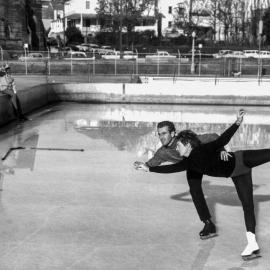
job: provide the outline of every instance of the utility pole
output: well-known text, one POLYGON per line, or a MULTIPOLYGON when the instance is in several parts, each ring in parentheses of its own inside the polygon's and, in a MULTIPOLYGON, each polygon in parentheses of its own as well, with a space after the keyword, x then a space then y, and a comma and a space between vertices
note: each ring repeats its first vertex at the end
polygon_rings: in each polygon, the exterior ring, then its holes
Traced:
POLYGON ((258 29, 259 27, 258 31, 259 30, 258 32, 259 36, 258 35, 259 41, 259 49, 258 66, 258 80, 260 86, 260 84, 262 73, 262 67, 261 50, 261 43, 263 31, 263 27, 262 14, 262 5, 260 5, 260 15, 258 29))
POLYGON ((63 1, 63 38, 64 48, 66 45, 65 30, 66 25, 65 20, 66 20, 65 15, 65 1, 63 1))
POLYGON ((194 74, 195 72, 195 40, 196 34, 194 30, 192 33, 192 55, 191 70, 191 74, 194 74))
POLYGON ((189 16, 189 22, 190 26, 192 23, 192 19, 193 5, 193 0, 190 0, 189 16))
POLYGON ((122 50, 123 52, 122 47, 122 36, 123 20, 123 7, 122 9, 123 0, 120 0, 120 26, 119 41, 119 45, 120 55, 120 59, 122 59, 122 52, 123 54, 122 50))
POLYGON ((216 13, 217 9, 216 11, 217 7, 217 3, 215 2, 218 0, 214 0, 214 43, 216 40, 216 15, 217 11, 216 13))

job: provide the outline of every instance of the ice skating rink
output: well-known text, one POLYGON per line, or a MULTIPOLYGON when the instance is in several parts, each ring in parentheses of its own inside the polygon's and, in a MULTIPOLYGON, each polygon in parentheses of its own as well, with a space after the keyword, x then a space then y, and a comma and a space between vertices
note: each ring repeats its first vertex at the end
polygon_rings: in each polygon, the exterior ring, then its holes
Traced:
MULTIPOLYGON (((188 187, 184 173, 165 175, 135 171, 132 165, 135 160, 146 161, 151 155, 151 151, 158 148, 158 139, 155 133, 157 121, 168 120, 175 122, 178 130, 189 128, 198 133, 215 132, 219 134, 234 121, 236 112, 240 107, 223 106, 121 105, 105 105, 61 103, 43 109, 28 116, 33 119, 24 123, 12 123, 0 129, 0 153, 2 158, 10 148, 21 146, 37 148, 63 148, 67 151, 37 150, 13 150, 1 164, 0 221, 0 270, 184 270, 217 270, 270 269, 270 163, 253 170, 255 207, 257 216, 257 232, 262 258, 247 262, 242 261, 240 254, 246 245, 245 230, 242 210, 233 185, 230 179, 204 177, 204 189, 208 204, 218 228, 218 237, 203 241, 199 239, 198 234, 203 225, 199 220, 188 191, 188 187), (68 151, 83 148, 84 152, 68 151)), ((229 145, 231 149, 270 148, 270 107, 245 107, 248 113, 243 124, 229 145)))

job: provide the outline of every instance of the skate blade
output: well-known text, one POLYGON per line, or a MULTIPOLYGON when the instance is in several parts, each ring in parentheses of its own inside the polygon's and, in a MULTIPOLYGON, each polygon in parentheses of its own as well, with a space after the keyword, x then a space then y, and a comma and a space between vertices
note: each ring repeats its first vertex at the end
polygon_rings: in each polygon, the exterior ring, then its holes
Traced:
POLYGON ((251 255, 243 256, 242 255, 242 259, 245 261, 248 261, 260 258, 261 257, 263 256, 260 255, 260 251, 258 250, 254 251, 251 255))
POLYGON ((210 234, 206 236, 200 236, 201 241, 202 240, 205 240, 216 237, 217 236, 219 235, 217 233, 213 233, 211 234, 210 234))

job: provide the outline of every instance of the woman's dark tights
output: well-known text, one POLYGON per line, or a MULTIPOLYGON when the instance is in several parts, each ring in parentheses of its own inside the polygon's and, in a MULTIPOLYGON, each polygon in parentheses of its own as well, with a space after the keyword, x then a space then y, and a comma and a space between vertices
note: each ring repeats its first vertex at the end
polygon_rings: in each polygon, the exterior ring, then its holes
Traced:
POLYGON ((246 230, 255 233, 255 230, 256 222, 254 210, 253 195, 253 188, 251 171, 248 173, 243 175, 235 176, 237 177, 232 177, 233 182, 236 188, 237 193, 240 200, 241 201, 244 213, 244 217, 246 226, 246 230))
MULTIPOLYGON (((237 193, 242 204, 243 208, 246 227, 247 231, 255 233, 256 220, 255 218, 253 198, 252 172, 250 171, 249 173, 233 177, 232 178, 237 191, 237 193)), ((270 162, 270 149, 261 149, 257 150, 243 150, 243 161, 246 166, 252 169, 254 167, 261 165, 265 163, 270 162)))
POLYGON ((257 150, 243 150, 243 161, 246 166, 250 168, 252 168, 261 165, 270 161, 270 149, 259 149, 257 150))

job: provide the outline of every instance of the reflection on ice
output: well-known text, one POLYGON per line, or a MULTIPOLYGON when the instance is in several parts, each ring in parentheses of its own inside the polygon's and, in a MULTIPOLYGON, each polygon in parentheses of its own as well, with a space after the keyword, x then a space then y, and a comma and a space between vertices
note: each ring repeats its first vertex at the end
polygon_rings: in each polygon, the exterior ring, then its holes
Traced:
MULTIPOLYGON (((25 151, 17 150, 13 150, 8 154, 4 160, 1 156, 0 161, 0 190, 2 190, 3 183, 5 175, 10 175, 15 173, 15 169, 19 168, 22 169, 28 169, 33 170, 35 162, 36 152, 35 150, 23 150, 25 151)), ((39 139, 39 135, 37 130, 31 130, 24 133, 22 129, 19 133, 14 132, 13 136, 9 137, 7 143, 10 148, 21 146, 30 147, 36 147, 39 139)))
MULTIPOLYGON (((87 121, 121 121, 144 122, 159 122, 164 120, 168 120, 177 123, 177 122, 188 123, 210 123, 214 124, 227 123, 234 121, 236 113, 241 107, 225 106, 208 106, 190 105, 186 106, 180 105, 143 105, 139 104, 135 105, 116 105, 112 104, 100 105, 92 105, 87 106, 87 116, 79 120, 87 119, 87 121)), ((245 118, 245 124, 266 125, 270 125, 270 108, 266 107, 245 107, 247 114, 245 118)), ((81 115, 82 116, 84 115, 83 111, 81 115)))
MULTIPOLYGON (((114 145, 120 150, 136 151, 139 156, 147 155, 149 157, 160 147, 159 140, 156 135, 156 127, 157 123, 164 120, 168 120, 174 122, 177 130, 191 129, 198 134, 209 133, 214 133, 221 134, 229 125, 235 121, 236 111, 238 109, 231 107, 205 107, 191 106, 187 107, 179 106, 147 106, 135 105, 131 106, 116 107, 112 106, 99 108, 91 113, 91 118, 82 118, 74 121, 74 128, 78 131, 93 139, 97 138, 105 140, 114 145)), ((246 108, 248 113, 243 124, 230 143, 231 150, 250 148, 265 148, 270 147, 270 110, 267 108, 246 108)))

